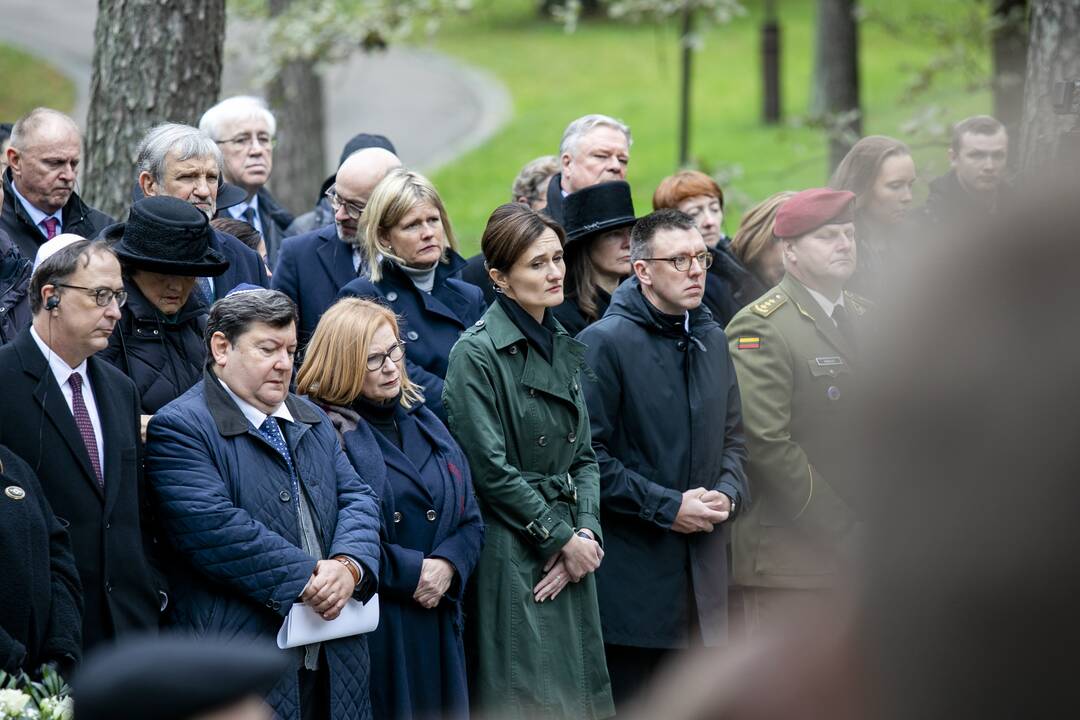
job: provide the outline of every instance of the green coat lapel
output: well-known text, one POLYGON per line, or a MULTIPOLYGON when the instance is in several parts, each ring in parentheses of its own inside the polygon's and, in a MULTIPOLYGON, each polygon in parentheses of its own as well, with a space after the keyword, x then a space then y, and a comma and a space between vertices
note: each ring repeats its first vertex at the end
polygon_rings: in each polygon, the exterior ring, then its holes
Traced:
POLYGON ((488 312, 485 320, 488 332, 497 350, 501 350, 511 345, 522 344, 525 357, 525 367, 519 381, 525 386, 550 394, 573 404, 574 400, 572 393, 573 386, 577 381, 577 375, 583 361, 585 346, 571 337, 560 327, 556 330, 553 347, 553 364, 549 364, 537 353, 523 347, 527 345, 524 335, 496 302, 488 312))
POLYGON ((818 332, 843 355, 851 359, 853 355, 853 349, 840 332, 836 325, 802 283, 786 274, 779 286, 787 293, 802 315, 810 319, 814 324, 818 332))

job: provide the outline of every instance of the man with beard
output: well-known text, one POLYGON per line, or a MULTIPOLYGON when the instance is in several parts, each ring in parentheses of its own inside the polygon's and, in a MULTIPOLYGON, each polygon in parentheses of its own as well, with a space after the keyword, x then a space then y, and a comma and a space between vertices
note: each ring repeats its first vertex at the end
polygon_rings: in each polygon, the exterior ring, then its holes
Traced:
POLYGON ((370 147, 355 152, 342 163, 336 175, 335 182, 326 193, 334 213, 334 224, 285 240, 272 279, 272 287, 283 292, 291 298, 298 308, 298 337, 301 348, 306 345, 322 314, 335 300, 340 289, 350 281, 363 274, 368 265, 362 251, 360 219, 367 202, 378 183, 393 169, 402 166, 397 156, 381 147, 370 147))
MULTIPOLYGON (((171 196, 192 204, 212 219, 218 208, 218 200, 227 190, 234 192, 233 188, 222 183, 223 158, 217 144, 197 128, 181 124, 168 123, 154 126, 143 138, 137 152, 138 186, 144 196, 171 196)), ((208 306, 237 286, 244 283, 266 288, 269 284, 265 266, 259 254, 231 235, 213 229, 209 248, 222 254, 229 262, 229 269, 222 275, 212 278, 199 278, 198 288, 208 306)))

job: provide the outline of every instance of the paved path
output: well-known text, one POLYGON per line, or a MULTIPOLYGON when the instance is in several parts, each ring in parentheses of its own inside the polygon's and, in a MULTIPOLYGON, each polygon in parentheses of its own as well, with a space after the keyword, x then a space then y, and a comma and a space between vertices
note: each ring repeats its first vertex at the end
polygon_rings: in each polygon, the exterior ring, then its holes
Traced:
MULTIPOLYGON (((483 142, 511 116, 511 101, 507 90, 492 76, 432 50, 396 48, 374 56, 358 55, 349 61, 328 67, 324 74, 327 125, 326 140, 327 173, 332 172, 344 143, 357 132, 379 132, 392 138, 405 164, 430 172, 483 142)), ((84 125, 89 99, 93 49, 93 32, 98 0, 0 0, 0 41, 40 55, 74 80, 77 93, 75 119, 84 125)), ((244 65, 240 39, 249 28, 229 26, 227 36, 222 95, 253 92, 250 69, 244 65)))

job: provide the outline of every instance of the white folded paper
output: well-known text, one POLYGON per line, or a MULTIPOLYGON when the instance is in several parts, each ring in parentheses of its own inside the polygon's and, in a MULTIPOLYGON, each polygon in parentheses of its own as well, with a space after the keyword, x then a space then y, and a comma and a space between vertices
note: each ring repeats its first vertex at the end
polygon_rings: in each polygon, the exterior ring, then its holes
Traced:
POLYGON ((333 620, 325 620, 307 604, 296 602, 292 607, 277 635, 277 646, 282 649, 289 648, 371 632, 378 627, 379 619, 379 609, 378 594, 376 594, 365 604, 353 599, 349 600, 338 617, 333 620))

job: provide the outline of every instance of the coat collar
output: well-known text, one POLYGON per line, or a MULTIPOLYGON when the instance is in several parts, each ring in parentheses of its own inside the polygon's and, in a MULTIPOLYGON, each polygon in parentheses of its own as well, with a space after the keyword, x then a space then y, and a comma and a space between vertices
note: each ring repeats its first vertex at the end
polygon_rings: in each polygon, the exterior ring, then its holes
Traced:
MULTIPOLYGON (((12 172, 10 168, 5 168, 3 175, 4 194, 3 209, 4 214, 10 213, 19 221, 27 225, 35 235, 34 240, 37 245, 44 243, 45 238, 37 227, 15 195, 12 172)), ((89 214, 89 210, 76 193, 72 192, 71 196, 61 211, 62 223, 62 231, 66 233, 77 233, 81 230, 77 225, 81 224, 89 214)))
POLYGON ((825 312, 819 302, 815 300, 803 284, 789 275, 785 275, 778 287, 789 296, 800 313, 813 322, 818 332, 842 354, 850 358, 853 354, 853 348, 840 332, 835 323, 825 312))
POLYGON ((557 326, 553 339, 553 362, 549 365, 539 354, 528 350, 525 336, 498 303, 494 303, 485 314, 483 322, 496 349, 500 351, 519 343, 525 356, 525 367, 520 381, 525 386, 539 390, 573 403, 572 385, 577 382, 576 377, 584 361, 585 345, 569 336, 561 326, 557 326))
MULTIPOLYGON (((203 381, 206 402, 219 433, 226 437, 240 435, 246 433, 251 429, 251 425, 240 409, 219 382, 217 376, 209 369, 205 369, 203 381)), ((316 411, 290 392, 284 402, 296 422, 314 426, 323 419, 316 411)))
MULTIPOLYGON (((315 248, 315 253, 336 287, 340 288, 357 277, 357 271, 353 264, 353 246, 344 242, 338 237, 335 225, 329 225, 319 230, 317 234, 319 241, 315 248)), ((364 265, 362 260, 362 271, 364 265)))
POLYGON ((433 289, 431 293, 421 292, 395 262, 383 260, 383 278, 379 284, 385 295, 385 286, 391 286, 399 292, 407 292, 415 295, 425 310, 457 323, 464 329, 465 325, 462 319, 468 316, 471 304, 468 298, 452 283, 447 280, 456 279, 466 262, 459 254, 452 250, 448 250, 444 261, 440 261, 436 269, 433 289))

